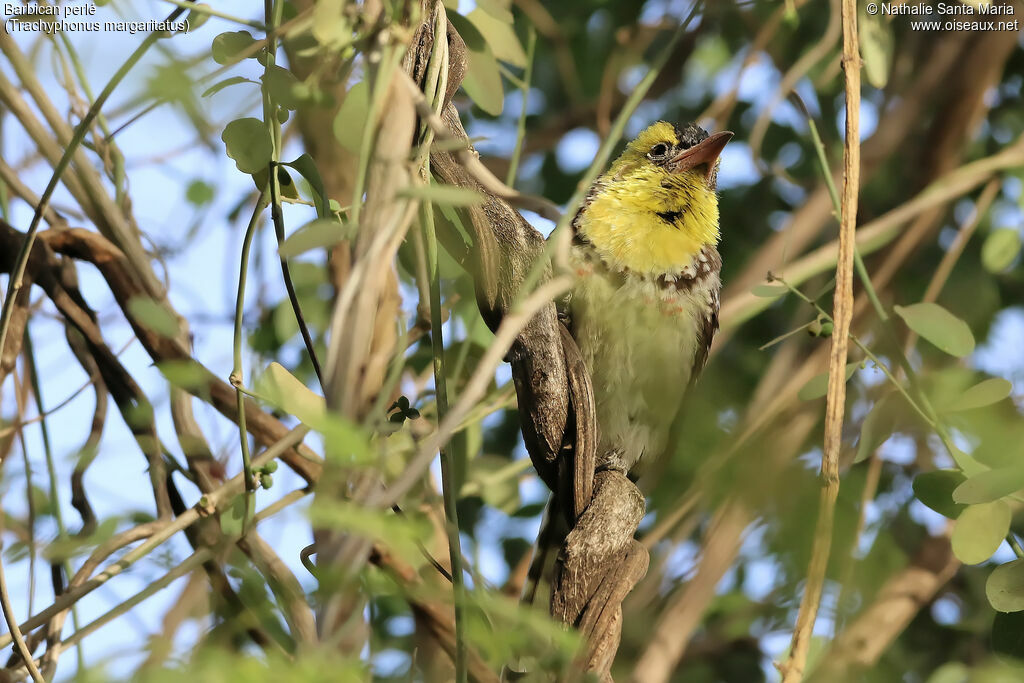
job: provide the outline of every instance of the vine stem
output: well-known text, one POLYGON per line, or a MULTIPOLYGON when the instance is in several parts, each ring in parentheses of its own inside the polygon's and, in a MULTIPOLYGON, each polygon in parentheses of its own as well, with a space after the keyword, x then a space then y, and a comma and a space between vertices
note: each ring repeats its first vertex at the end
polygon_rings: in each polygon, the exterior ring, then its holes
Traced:
MULTIPOLYGON (((852 283, 855 258, 855 235, 860 163, 859 120, 860 96, 860 60, 857 29, 856 0, 842 0, 843 57, 846 99, 846 124, 844 148, 844 175, 839 236, 839 252, 836 271, 836 288, 833 305, 834 332, 830 348, 828 393, 826 399, 825 431, 821 469, 822 481, 819 513, 805 586, 787 660, 779 666, 783 683, 797 683, 803 679, 811 638, 819 607, 831 548, 833 521, 839 486, 839 455, 845 406, 846 383, 845 372, 853 303, 852 283)), ((871 283, 864 270, 861 277, 871 283)))
MULTIPOLYGON (((40 432, 42 440, 49 486, 49 494, 58 531, 58 539, 67 539, 68 535, 61 507, 58 478, 42 394, 42 388, 37 366, 35 350, 29 329, 26 327, 24 334, 25 351, 27 355, 29 375, 37 412, 40 416, 40 432)), ((78 658, 77 664, 80 674, 85 669, 83 647, 79 643, 76 647, 78 658)), ((73 575, 70 559, 64 558, 61 565, 68 581, 73 575)), ((79 628, 79 614, 77 605, 71 608, 72 623, 75 629, 79 628)), ((29 579, 34 593, 34 575, 29 579)), ((26 447, 25 452, 26 464, 28 461, 28 453, 26 447)), ((29 567, 35 567, 33 562, 29 567)), ((31 599, 29 603, 31 612, 31 599)))
MULTIPOLYGON (((233 332, 233 368, 230 378, 231 384, 235 387, 241 452, 243 461, 244 487, 247 496, 252 492, 254 480, 246 426, 244 379, 242 364, 242 326, 249 259, 252 244, 259 217, 268 204, 268 195, 265 189, 257 201, 244 236, 241 253, 233 332)), ((245 504, 247 512, 249 503, 248 497, 245 504)))
MULTIPOLYGON (((275 32, 281 21, 283 10, 283 1, 265 0, 264 5, 265 16, 268 32, 264 75, 265 79, 261 87, 263 101, 264 121, 272 141, 272 158, 268 166, 268 176, 271 216, 279 249, 285 238, 285 229, 281 203, 280 181, 278 174, 282 151, 282 136, 281 123, 277 116, 277 107, 267 85, 266 76, 276 65, 277 38, 275 32)), ((308 355, 322 392, 325 392, 323 375, 308 326, 302 313, 300 304, 290 272, 287 258, 279 253, 279 260, 287 295, 308 355)))
MULTIPOLYGON (((438 451, 440 461, 442 493, 454 599, 455 654, 454 659, 456 683, 466 683, 468 676, 464 610, 466 601, 466 591, 458 516, 455 469, 450 443, 440 444, 438 451)), ((444 359, 444 345, 437 238, 435 228, 432 202, 428 199, 421 204, 422 228, 426 251, 430 317, 430 331, 438 424, 449 414, 447 383, 447 372, 444 359)), ((424 87, 424 93, 435 113, 441 109, 447 84, 448 59, 447 20, 445 8, 438 0, 434 5, 434 41, 424 87)), ((430 182, 429 148, 434 136, 428 124, 421 124, 421 174, 426 183, 430 182)))
MULTIPOLYGON (((455 486, 455 469, 449 444, 445 443, 439 450, 442 485, 442 494, 445 513, 454 596, 456 651, 455 656, 456 682, 463 683, 467 680, 465 628, 464 618, 465 588, 455 486)), ((431 202, 427 201, 422 205, 424 235, 426 244, 430 295, 431 338, 438 422, 445 418, 449 411, 444 351, 437 242, 431 202)))

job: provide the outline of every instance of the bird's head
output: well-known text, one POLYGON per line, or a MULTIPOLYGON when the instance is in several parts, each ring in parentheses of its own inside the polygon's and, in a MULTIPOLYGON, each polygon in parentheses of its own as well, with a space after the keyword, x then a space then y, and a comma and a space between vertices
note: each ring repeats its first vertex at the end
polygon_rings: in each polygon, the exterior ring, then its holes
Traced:
POLYGON ((610 169, 608 176, 631 176, 635 178, 638 173, 695 191, 702 190, 713 194, 716 188, 719 156, 726 144, 734 135, 730 132, 721 132, 710 135, 703 129, 691 123, 683 128, 664 121, 658 121, 641 132, 626 148, 610 169))
POLYGON ((733 134, 727 131, 711 135, 696 125, 681 127, 660 120, 648 127, 629 143, 620 156, 600 179, 590 205, 586 208, 581 227, 585 237, 608 258, 634 270, 659 273, 686 267, 704 247, 717 245, 719 239, 718 206, 716 187, 720 153, 733 134))

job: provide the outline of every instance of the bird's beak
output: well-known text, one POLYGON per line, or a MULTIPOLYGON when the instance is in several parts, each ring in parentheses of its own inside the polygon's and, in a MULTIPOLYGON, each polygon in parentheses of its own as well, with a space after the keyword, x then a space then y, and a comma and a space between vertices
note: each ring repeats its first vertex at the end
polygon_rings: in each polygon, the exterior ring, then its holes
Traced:
POLYGON ((705 179, 710 180, 715 168, 715 163, 725 146, 734 134, 728 130, 711 135, 699 143, 671 158, 668 165, 672 172, 677 173, 704 166, 705 179))

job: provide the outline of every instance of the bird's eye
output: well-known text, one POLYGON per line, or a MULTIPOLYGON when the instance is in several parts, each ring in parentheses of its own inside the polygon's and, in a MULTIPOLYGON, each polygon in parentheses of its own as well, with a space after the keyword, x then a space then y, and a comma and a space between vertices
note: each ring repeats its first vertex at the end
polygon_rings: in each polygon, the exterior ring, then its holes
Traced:
POLYGON ((652 159, 656 159, 663 158, 668 154, 669 148, 667 144, 663 143, 658 143, 652 147, 649 153, 649 157, 652 159))

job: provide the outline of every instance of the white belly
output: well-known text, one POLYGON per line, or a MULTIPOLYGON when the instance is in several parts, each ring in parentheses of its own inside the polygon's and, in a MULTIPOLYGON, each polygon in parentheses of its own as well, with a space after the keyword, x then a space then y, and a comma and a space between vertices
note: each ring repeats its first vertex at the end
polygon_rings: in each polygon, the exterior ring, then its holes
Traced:
POLYGON ((599 433, 598 465, 631 471, 642 457, 657 458, 667 448, 670 429, 690 381, 706 292, 693 293, 665 292, 652 282, 629 277, 621 283, 587 272, 578 281, 571 295, 570 306, 574 335, 593 382, 599 433))

